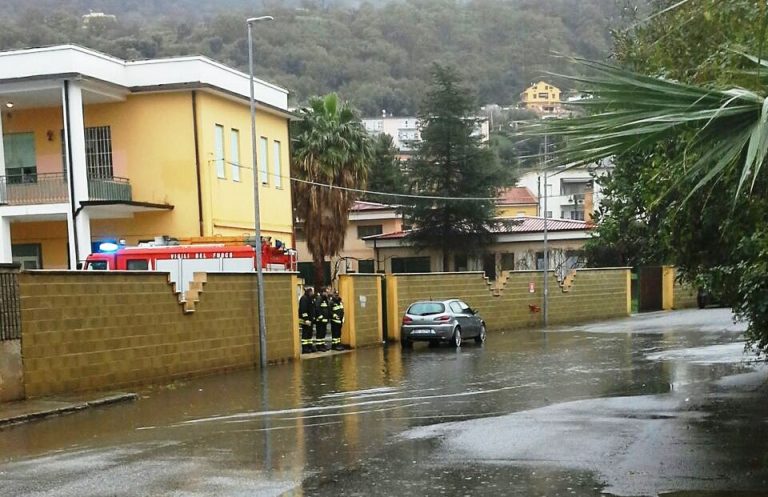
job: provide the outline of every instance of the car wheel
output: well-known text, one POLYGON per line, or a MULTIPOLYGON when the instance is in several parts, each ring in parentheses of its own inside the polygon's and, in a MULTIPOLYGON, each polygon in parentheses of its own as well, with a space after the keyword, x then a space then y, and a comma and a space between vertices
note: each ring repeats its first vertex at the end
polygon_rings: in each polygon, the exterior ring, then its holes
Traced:
POLYGON ((453 346, 457 348, 461 347, 462 340, 461 336, 461 332, 460 328, 459 329, 458 326, 454 332, 451 342, 453 346))
POLYGON ((485 343, 487 335, 485 324, 481 325, 480 332, 474 339, 477 344, 481 344, 481 345, 485 343))

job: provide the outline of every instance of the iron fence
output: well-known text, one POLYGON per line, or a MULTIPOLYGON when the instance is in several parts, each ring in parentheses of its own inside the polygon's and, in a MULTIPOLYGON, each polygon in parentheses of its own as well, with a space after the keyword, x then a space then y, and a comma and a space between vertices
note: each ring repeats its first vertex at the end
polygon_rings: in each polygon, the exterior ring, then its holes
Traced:
POLYGON ((128 201, 132 201, 132 189, 128 179, 116 177, 110 178, 89 178, 88 182, 89 200, 103 200, 128 201))
POLYGON ((21 338, 21 323, 19 293, 18 278, 18 270, 14 268, 10 271, 0 268, 0 341, 15 340, 21 338))
POLYGON ((50 203, 63 203, 69 200, 67 180, 64 173, 26 173, 0 176, 0 204, 13 205, 45 204, 50 203))

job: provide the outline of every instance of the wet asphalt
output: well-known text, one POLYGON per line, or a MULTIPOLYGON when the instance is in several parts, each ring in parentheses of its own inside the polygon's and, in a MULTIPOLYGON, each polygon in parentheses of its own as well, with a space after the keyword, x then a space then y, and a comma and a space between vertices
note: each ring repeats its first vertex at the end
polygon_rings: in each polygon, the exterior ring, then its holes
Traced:
POLYGON ((265 379, 258 371, 243 371, 146 389, 136 403, 101 408, 0 430, 0 496, 473 496, 543 496, 656 495, 728 497, 768 495, 768 368, 744 350, 743 325, 733 323, 727 309, 709 309, 645 315, 618 321, 542 331, 491 333, 484 347, 467 342, 460 350, 417 346, 411 352, 392 346, 270 367, 265 379))

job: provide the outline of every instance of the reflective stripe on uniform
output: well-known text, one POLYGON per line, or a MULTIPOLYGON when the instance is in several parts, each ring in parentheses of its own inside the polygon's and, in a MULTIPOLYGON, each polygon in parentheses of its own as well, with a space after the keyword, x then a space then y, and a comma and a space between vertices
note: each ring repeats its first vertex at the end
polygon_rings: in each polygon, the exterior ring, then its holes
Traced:
POLYGON ((341 339, 339 338, 334 338, 333 340, 332 338, 332 343, 335 344, 339 344, 341 343, 341 339))

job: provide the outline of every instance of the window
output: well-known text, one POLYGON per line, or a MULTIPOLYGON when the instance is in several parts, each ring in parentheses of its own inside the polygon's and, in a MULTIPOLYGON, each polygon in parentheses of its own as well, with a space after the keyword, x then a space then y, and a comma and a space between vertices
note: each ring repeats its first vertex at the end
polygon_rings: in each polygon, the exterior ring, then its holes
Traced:
POLYGON ((502 253, 501 256, 501 260, 500 262, 501 266, 501 270, 504 271, 514 270, 514 262, 515 260, 514 253, 502 253))
POLYGON ((91 261, 87 263, 86 269, 89 270, 99 271, 108 269, 108 265, 107 261, 91 261))
POLYGON ((144 259, 132 259, 127 261, 127 270, 149 270, 149 264, 148 260, 144 259))
POLYGON ((274 184, 276 188, 282 188, 282 175, 281 152, 281 142, 277 141, 273 141, 273 174, 274 184))
POLYGON ((215 129, 214 156, 214 160, 217 178, 226 179, 225 170, 224 141, 224 126, 216 124, 215 129))
POLYGON ((543 99, 547 99, 548 97, 548 93, 546 92, 542 92, 538 93, 538 98, 543 99))
POLYGON ((458 302, 452 302, 449 304, 451 311, 452 311, 457 314, 461 314, 462 313, 462 309, 458 302))
POLYGON ((12 250, 12 262, 20 264, 21 268, 25 270, 42 269, 41 246, 40 244, 13 244, 11 248, 12 250))
POLYGON ((423 257, 393 257, 391 261, 392 273, 427 273, 431 271, 431 260, 429 256, 423 257))
POLYGON ((35 140, 34 133, 10 133, 3 136, 3 143, 5 155, 6 174, 8 183, 33 183, 37 181, 36 159, 35 148, 35 140))
POLYGON ((570 219, 575 220, 584 221, 585 218, 583 210, 575 210, 570 212, 570 219))
POLYGON ((383 233, 383 225, 364 225, 357 227, 357 235, 358 239, 362 239, 369 236, 379 235, 383 233))
POLYGON ((466 254, 455 254, 454 257, 454 271, 459 272, 468 271, 468 258, 466 254))
POLYGON ((259 165, 260 179, 261 183, 265 185, 269 183, 268 178, 268 139, 265 137, 261 137, 259 147, 259 165))
POLYGON ((86 165, 89 178, 104 179, 113 179, 113 167, 111 137, 111 129, 108 125, 107 126, 91 127, 85 128, 86 165))
POLYGON ((374 260, 358 260, 358 272, 360 273, 373 274, 374 272, 374 260))
POLYGON ((240 169, 241 165, 240 160, 240 145, 239 130, 235 129, 231 129, 230 138, 230 160, 232 179, 237 182, 241 181, 240 174, 240 169))
POLYGON ((432 315, 439 314, 445 312, 445 307, 443 303, 437 302, 423 302, 417 303, 411 305, 407 311, 407 314, 422 316, 432 315))
POLYGON ((546 211, 545 216, 548 218, 552 218, 553 216, 553 215, 552 211, 546 211))

